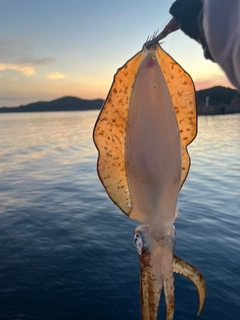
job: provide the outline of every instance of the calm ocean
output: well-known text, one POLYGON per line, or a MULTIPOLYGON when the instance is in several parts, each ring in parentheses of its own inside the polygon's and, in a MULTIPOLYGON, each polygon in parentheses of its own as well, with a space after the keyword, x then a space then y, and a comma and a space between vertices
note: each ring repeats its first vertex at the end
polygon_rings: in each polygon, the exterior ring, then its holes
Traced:
MULTIPOLYGON (((97 152, 92 141, 92 131, 98 112, 91 112, 0 114, 0 316, 0 320, 76 320, 140 320, 139 283, 139 261, 133 243, 133 231, 137 224, 129 219, 110 201, 98 179, 96 172, 97 152)), ((240 115, 233 115, 199 117, 199 131, 198 136, 189 149, 192 160, 192 166, 187 180, 179 196, 179 215, 175 223, 177 233, 176 254, 196 266, 204 275, 207 285, 207 295, 205 305, 200 318, 197 316, 198 298, 196 289, 190 281, 178 275, 175 278, 175 320, 199 319, 220 320, 240 319, 240 115)), ((165 319, 165 305, 162 297, 160 308, 159 319, 165 319)))

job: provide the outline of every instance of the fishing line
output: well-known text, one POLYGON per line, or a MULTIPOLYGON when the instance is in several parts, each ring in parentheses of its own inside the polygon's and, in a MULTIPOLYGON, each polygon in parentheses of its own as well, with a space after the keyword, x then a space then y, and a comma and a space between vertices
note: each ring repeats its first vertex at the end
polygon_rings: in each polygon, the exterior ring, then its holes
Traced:
POLYGON ((167 24, 168 23, 169 23, 171 19, 171 17, 167 18, 167 19, 163 24, 160 29, 161 31, 167 24))

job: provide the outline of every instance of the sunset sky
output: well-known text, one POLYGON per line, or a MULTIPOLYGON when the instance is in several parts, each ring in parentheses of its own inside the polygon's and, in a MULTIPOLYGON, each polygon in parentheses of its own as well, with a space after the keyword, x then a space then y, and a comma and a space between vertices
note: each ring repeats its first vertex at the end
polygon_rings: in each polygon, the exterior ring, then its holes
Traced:
MULTIPOLYGON (((154 0, 150 1, 136 0, 16 0, 0 0, 1 5, 0 16, 0 106, 15 106, 41 100, 47 101, 69 95, 86 99, 105 98, 109 89, 116 70, 141 49, 148 36, 153 34, 154 30, 161 29, 172 18, 168 12, 173 0, 154 0)), ((198 90, 216 85, 231 86, 223 73, 217 65, 204 59, 200 45, 187 37, 180 30, 167 37, 162 46, 192 77, 198 90)))

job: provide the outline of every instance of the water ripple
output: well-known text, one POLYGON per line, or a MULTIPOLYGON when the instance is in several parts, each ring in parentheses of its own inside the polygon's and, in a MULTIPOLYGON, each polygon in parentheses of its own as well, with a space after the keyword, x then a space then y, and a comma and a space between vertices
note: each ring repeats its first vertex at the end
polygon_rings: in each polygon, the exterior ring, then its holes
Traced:
MULTIPOLYGON (((53 320, 70 319, 116 319, 140 319, 139 286, 139 263, 132 241, 133 231, 137 224, 126 217, 111 203, 98 179, 96 172, 97 153, 92 141, 92 129, 98 112, 87 112, 16 114, 1 114, 0 119, 0 173, 1 177, 0 192, 0 253, 1 257, 0 272, 0 303, 1 307, 0 320, 27 319, 53 320)), ((239 234, 240 216, 240 115, 225 116, 199 117, 199 135, 189 149, 192 160, 192 167, 188 178, 180 194, 178 204, 180 212, 175 224, 177 232, 176 254, 198 267, 205 276, 207 283, 207 299, 201 318, 208 319, 228 320, 240 318, 239 271, 240 261, 239 234)), ((175 280, 176 288, 176 319, 198 319, 196 314, 198 303, 197 293, 193 284, 177 275, 175 280)), ((164 317, 164 301, 161 301, 160 317, 164 317)))

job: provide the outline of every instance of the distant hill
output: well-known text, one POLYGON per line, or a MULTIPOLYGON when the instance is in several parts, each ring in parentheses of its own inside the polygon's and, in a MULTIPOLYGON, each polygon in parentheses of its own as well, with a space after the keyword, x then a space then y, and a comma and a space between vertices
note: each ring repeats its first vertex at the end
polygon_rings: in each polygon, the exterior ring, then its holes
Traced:
POLYGON ((43 101, 27 104, 29 105, 22 105, 18 107, 14 107, 10 108, 4 107, 0 108, 0 113, 13 112, 31 112, 64 111, 76 111, 91 110, 95 110, 100 109, 103 103, 103 99, 88 100, 84 100, 79 98, 67 96, 68 97, 65 97, 48 102, 43 102, 43 101))
POLYGON ((198 91, 197 92, 197 97, 198 105, 205 105, 206 99, 206 97, 209 97, 209 105, 223 105, 236 104, 240 104, 240 94, 237 90, 229 88, 219 86, 215 86, 217 87, 214 87, 198 91))
MULTIPOLYGON (((69 96, 47 102, 40 101, 26 105, 22 105, 17 107, 4 107, 0 108, 0 113, 13 112, 36 112, 59 111, 72 111, 95 110, 99 110, 103 103, 103 99, 86 100, 74 97, 69 96)), ((219 86, 211 88, 202 90, 196 92, 199 107, 205 105, 206 97, 209 97, 209 105, 213 106, 226 105, 232 104, 235 105, 240 105, 240 94, 236 90, 219 86)))

